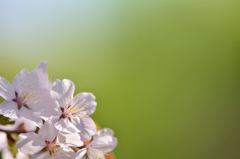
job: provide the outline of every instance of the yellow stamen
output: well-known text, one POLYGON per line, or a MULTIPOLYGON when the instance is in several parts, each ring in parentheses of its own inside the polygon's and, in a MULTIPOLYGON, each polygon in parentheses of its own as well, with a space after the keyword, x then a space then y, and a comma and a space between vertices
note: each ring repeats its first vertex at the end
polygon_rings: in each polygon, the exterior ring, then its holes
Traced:
POLYGON ((23 99, 28 98, 30 98, 30 94, 31 95, 36 92, 34 91, 29 94, 25 95, 24 95, 23 99))
MULTIPOLYGON (((68 113, 73 113, 77 111, 80 111, 85 109, 87 108, 81 107, 83 108, 79 108, 75 107, 74 109, 70 109, 69 108, 68 113)), ((73 106, 69 107, 72 108, 72 107, 73 106)))

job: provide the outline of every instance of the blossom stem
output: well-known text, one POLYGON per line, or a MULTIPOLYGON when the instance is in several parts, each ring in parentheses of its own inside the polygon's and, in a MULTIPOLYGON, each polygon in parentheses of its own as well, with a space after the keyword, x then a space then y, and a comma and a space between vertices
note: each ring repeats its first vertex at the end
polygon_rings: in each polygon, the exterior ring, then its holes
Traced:
POLYGON ((8 134, 14 133, 17 134, 23 133, 27 133, 27 131, 23 130, 17 130, 11 131, 0 129, 1 132, 4 132, 8 134))

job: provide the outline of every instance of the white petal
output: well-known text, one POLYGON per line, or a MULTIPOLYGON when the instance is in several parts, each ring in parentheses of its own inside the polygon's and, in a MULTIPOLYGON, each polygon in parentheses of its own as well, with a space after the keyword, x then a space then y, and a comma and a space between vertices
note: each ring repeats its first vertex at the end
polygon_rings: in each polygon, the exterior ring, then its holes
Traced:
POLYGON ((81 149, 76 153, 76 155, 75 159, 85 159, 85 156, 87 152, 87 149, 85 148, 81 149))
POLYGON ((49 83, 48 79, 48 75, 45 73, 40 72, 39 70, 35 70, 31 72, 26 76, 26 77, 20 80, 20 87, 18 92, 18 98, 22 98, 24 99, 23 103, 29 105, 33 103, 34 104, 40 100, 48 98, 51 98, 50 94, 50 90, 48 84, 49 83))
POLYGON ((23 133, 18 136, 19 140, 17 143, 17 146, 20 151, 26 154, 30 154, 31 155, 36 153, 43 149, 46 145, 45 140, 39 135, 33 132, 28 132, 30 133, 23 133))
POLYGON ((47 63, 49 62, 46 61, 41 61, 37 68, 38 69, 39 69, 44 72, 46 72, 47 63))
POLYGON ((76 126, 71 123, 67 118, 63 119, 63 118, 61 119, 57 122, 54 124, 55 128, 61 131, 68 133, 76 133, 80 132, 76 127, 76 126))
POLYGON ((31 102, 35 102, 35 97, 33 96, 37 96, 39 91, 38 92, 39 88, 39 82, 38 77, 36 73, 30 72, 32 73, 29 73, 26 77, 22 79, 22 81, 18 80, 20 81, 20 87, 21 87, 17 93, 18 93, 18 98, 23 98, 24 94, 25 96, 24 100, 25 98, 24 104, 27 104, 31 102), (28 97, 27 95, 28 93, 28 97))
POLYGON ((53 84, 52 91, 51 89, 51 94, 52 98, 56 99, 58 101, 59 105, 63 107, 68 105, 68 104, 70 101, 70 97, 73 97, 74 89, 75 91, 75 86, 73 82, 69 80, 65 79, 63 79, 62 82, 60 80, 56 80, 53 84))
POLYGON ((57 152, 56 150, 54 153, 55 158, 58 159, 73 159, 75 155, 75 153, 71 148, 67 147, 61 147, 63 148, 59 148, 57 152))
POLYGON ((32 157, 31 155, 31 159, 51 159, 49 151, 44 151, 46 152, 40 152, 36 154, 35 153, 32 157))
POLYGON ((39 83, 41 88, 45 88, 49 90, 50 92, 50 86, 52 86, 51 82, 50 81, 47 73, 42 71, 42 69, 37 69, 31 72, 35 72, 37 74, 39 81, 39 83))
POLYGON ((0 140, 1 138, 0 143, 0 151, 3 149, 7 147, 7 138, 6 133, 2 132, 0 132, 0 140))
POLYGON ((99 149, 97 149, 89 148, 87 152, 88 158, 93 159, 105 159, 104 153, 105 152, 99 149))
POLYGON ((47 119, 51 117, 52 116, 60 116, 62 113, 60 109, 60 107, 56 101, 52 99, 44 99, 46 100, 42 99, 44 100, 39 100, 39 101, 33 104, 29 104, 28 107, 32 110, 34 115, 37 116, 41 117, 46 120, 47 119))
POLYGON ((35 131, 36 129, 36 124, 35 124, 31 121, 27 119, 21 117, 19 118, 25 126, 27 132, 28 131, 35 131))
POLYGON ((104 134, 107 135, 113 136, 114 134, 114 133, 111 129, 107 128, 103 128, 105 129, 102 129, 96 132, 97 133, 93 136, 96 137, 104 134))
POLYGON ((87 117, 81 117, 80 120, 76 117, 72 118, 72 122, 73 120, 76 124, 76 127, 80 130, 80 134, 79 132, 82 141, 88 141, 92 138, 90 137, 96 133, 96 126, 94 122, 90 117, 86 116, 87 117))
POLYGON ((5 79, 1 77, 0 78, 0 96, 4 98, 5 100, 10 101, 14 99, 15 99, 15 91, 13 86, 5 79))
POLYGON ((32 121, 32 123, 39 127, 43 126, 42 125, 42 119, 39 117, 34 116, 33 111, 30 109, 25 108, 27 107, 22 106, 20 110, 18 110, 18 114, 24 118, 28 120, 32 121))
POLYGON ((12 82, 13 88, 14 86, 15 91, 19 93, 22 87, 22 84, 24 84, 26 80, 27 76, 29 73, 27 69, 24 69, 20 71, 14 78, 12 82))
POLYGON ((52 117, 49 120, 45 121, 45 122, 41 128, 40 129, 38 133, 38 134, 42 136, 48 141, 52 142, 57 135, 58 135, 58 131, 54 126, 54 125, 57 120, 56 118, 52 117))
POLYGON ((18 107, 16 102, 12 101, 4 101, 4 102, 0 104, 0 114, 1 114, 7 117, 14 119, 18 119, 18 113, 17 115, 18 111, 18 107))
POLYGON ((75 146, 79 147, 83 145, 83 143, 80 138, 79 134, 74 133, 68 134, 70 133, 66 133, 60 132, 58 135, 58 141, 65 144, 65 145, 67 144, 69 146, 75 146))
POLYGON ((78 110, 75 114, 84 115, 88 115, 88 116, 92 114, 95 111, 97 103, 93 100, 95 100, 95 96, 91 93, 89 93, 83 92, 85 93, 80 93, 75 96, 72 101, 73 101, 73 107, 75 107, 79 108, 79 112, 78 110))
POLYGON ((117 139, 114 137, 112 137, 108 135, 102 135, 98 137, 93 139, 93 141, 89 144, 92 145, 92 148, 95 149, 101 150, 105 152, 109 152, 113 150, 117 145, 117 139))
POLYGON ((92 145, 107 145, 111 142, 112 142, 113 137, 109 135, 104 135, 103 133, 103 135, 96 137, 94 136, 92 141, 91 144, 92 145))

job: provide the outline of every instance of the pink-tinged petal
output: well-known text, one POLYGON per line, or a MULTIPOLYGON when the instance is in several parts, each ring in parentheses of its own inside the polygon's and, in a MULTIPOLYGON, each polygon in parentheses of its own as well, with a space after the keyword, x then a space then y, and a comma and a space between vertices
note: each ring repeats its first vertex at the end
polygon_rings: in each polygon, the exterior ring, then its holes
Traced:
POLYGON ((51 117, 49 120, 45 121, 45 122, 41 128, 40 129, 38 133, 40 135, 46 140, 50 142, 52 142, 56 136, 57 136, 59 131, 54 127, 54 125, 57 120, 57 118, 51 117))
POLYGON ((42 71, 42 72, 46 72, 47 63, 49 62, 46 61, 41 61, 37 68, 38 69, 42 71))
POLYGON ((70 120, 73 120, 71 121, 76 123, 76 127, 80 130, 79 136, 80 135, 82 141, 88 141, 92 138, 90 137, 96 133, 96 126, 94 122, 90 117, 87 116, 85 117, 80 118, 80 121, 79 118, 75 117, 70 120))
POLYGON ((83 92, 85 93, 80 93, 75 96, 72 101, 73 107, 76 107, 80 110, 75 113, 75 114, 84 115, 88 115, 88 116, 92 114, 95 111, 97 103, 93 100, 95 100, 95 96, 91 93, 89 93, 83 92))
POLYGON ((22 106, 20 110, 18 110, 18 114, 24 118, 28 120, 32 121, 33 124, 39 127, 43 126, 42 125, 42 119, 39 117, 34 116, 33 111, 30 109, 25 108, 27 107, 22 106))
POLYGON ((72 134, 60 132, 58 135, 58 140, 60 143, 64 143, 65 147, 66 145, 70 146, 74 146, 79 147, 83 145, 83 143, 80 138, 79 134, 74 133, 76 134, 70 133, 72 134))
POLYGON ((35 91, 36 94, 34 95, 38 95, 41 98, 48 98, 46 97, 50 98, 50 90, 48 88, 48 75, 45 73, 43 73, 38 70, 33 70, 35 71, 30 72, 28 76, 27 77, 26 84, 25 82, 26 88, 23 89, 30 93, 34 91, 35 91))
POLYGON ((49 62, 45 61, 42 61, 38 66, 36 70, 37 70, 38 73, 40 78, 39 78, 41 82, 41 85, 45 86, 43 87, 45 88, 47 87, 50 91, 52 87, 52 82, 49 80, 48 75, 46 72, 47 63, 49 62))
POLYGON ((42 102, 46 103, 45 100, 51 101, 49 100, 51 100, 50 91, 46 89, 42 89, 34 88, 34 89, 30 91, 33 91, 27 94, 31 94, 28 96, 30 97, 26 99, 25 103, 27 106, 32 108, 33 109, 41 109, 43 107, 45 106, 40 106, 40 108, 37 107, 41 104, 43 104, 42 102))
POLYGON ((69 104, 70 100, 73 96, 73 95, 75 88, 74 83, 72 81, 65 79, 63 79, 62 82, 60 80, 56 80, 53 84, 52 91, 51 89, 51 94, 52 98, 53 98, 58 101, 59 105, 63 107, 67 106, 69 104))
POLYGON ((67 118, 63 119, 63 118, 59 120, 59 121, 54 124, 55 128, 63 132, 68 133, 77 133, 81 132, 76 128, 76 126, 71 123, 67 118))
POLYGON ((112 139, 113 137, 109 135, 103 135, 96 137, 94 135, 94 137, 91 143, 89 144, 92 145, 108 145, 111 141, 112 143, 112 139))
POLYGON ((16 98, 15 95, 15 91, 13 86, 5 79, 1 77, 0 78, 0 96, 4 98, 5 100, 10 101, 11 101, 16 98))
POLYGON ((85 156, 87 152, 87 149, 85 148, 81 149, 76 153, 76 155, 75 159, 86 159, 86 156, 85 156))
POLYGON ((22 87, 22 83, 23 85, 25 81, 27 77, 27 76, 29 73, 27 69, 24 69, 20 71, 14 78, 12 82, 12 84, 16 92, 20 92, 20 91, 22 87))
POLYGON ((51 157, 49 151, 44 151, 46 152, 40 152, 36 154, 35 153, 32 157, 31 155, 31 159, 51 159, 51 157))
POLYGON ((54 153, 55 159, 73 159, 75 154, 75 152, 71 149, 68 147, 61 147, 63 148, 59 148, 57 152, 56 150, 54 153))
POLYGON ((19 140, 17 143, 17 146, 19 150, 23 153, 32 155, 42 150, 46 145, 45 140, 39 135, 33 132, 28 132, 30 133, 23 133, 18 136, 19 140))
POLYGON ((39 73, 39 70, 34 70, 27 75, 27 77, 22 79, 21 88, 19 92, 17 92, 18 94, 18 98, 23 100, 22 103, 27 105, 34 104, 40 100, 51 98, 50 95, 50 91, 48 87, 48 80, 48 76, 44 77, 44 80, 42 74, 44 73, 39 73), (45 82, 46 80, 47 82, 45 82))
POLYGON ((50 81, 47 73, 42 71, 41 69, 37 69, 31 72, 35 72, 37 74, 39 81, 39 83, 41 88, 45 88, 49 90, 50 92, 50 86, 52 86, 51 82, 50 81))
POLYGON ((29 104, 28 107, 32 110, 34 115, 37 116, 38 116, 44 119, 45 120, 46 120, 52 116, 57 116, 59 117, 62 113, 61 109, 60 111, 60 107, 57 102, 58 101, 56 101, 52 99, 43 99, 33 104, 29 104))
POLYGON ((105 129, 102 129, 96 132, 97 133, 93 136, 96 137, 97 137, 104 134, 107 135, 113 136, 114 134, 114 133, 111 129, 107 128, 103 128, 105 129))
POLYGON ((17 115, 18 111, 18 107, 16 102, 12 101, 5 101, 1 103, 0 106, 0 114, 1 114, 7 117, 14 119, 18 119, 18 113, 17 115))
POLYGON ((22 103, 24 104, 28 104, 32 102, 36 103, 34 102, 38 101, 36 99, 40 97, 38 97, 39 95, 39 82, 37 74, 34 72, 32 72, 28 74, 27 77, 22 79, 21 84, 21 88, 19 92, 17 92, 18 94, 18 98, 21 99, 22 99, 22 103))
POLYGON ((117 139, 114 137, 112 137, 108 135, 103 135, 101 136, 100 136, 96 138, 94 138, 92 142, 90 144, 92 149, 96 149, 101 150, 105 152, 109 152, 113 150, 117 145, 117 139))

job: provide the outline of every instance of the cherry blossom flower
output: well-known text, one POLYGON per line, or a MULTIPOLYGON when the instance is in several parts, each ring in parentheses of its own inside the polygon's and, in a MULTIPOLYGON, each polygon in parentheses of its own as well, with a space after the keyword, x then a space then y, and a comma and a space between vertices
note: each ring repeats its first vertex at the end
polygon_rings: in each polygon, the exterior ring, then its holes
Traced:
POLYGON ((48 78, 48 74, 45 72, 47 63, 43 61, 38 65, 36 70, 30 72, 26 69, 21 70, 14 78, 11 85, 5 78, 0 77, 0 96, 6 100, 0 104, 0 114, 10 118, 17 119, 21 116, 32 121, 34 121, 37 126, 41 125, 42 119, 35 115, 36 112, 40 115, 51 110, 53 116, 56 109, 47 107, 44 107, 46 102, 52 102, 50 96, 51 83, 48 78), (41 106, 37 105, 38 102, 41 106))
POLYGON ((113 138, 114 132, 110 129, 105 128, 100 130, 95 134, 91 143, 84 148, 79 150, 76 154, 76 158, 74 159, 105 159, 105 156, 104 156, 106 153, 111 151, 116 147, 117 143, 117 140, 114 136, 113 138))
POLYGON ((64 134, 59 132, 53 125, 57 119, 56 117, 51 117, 50 119, 46 121, 40 129, 38 133, 38 134, 33 132, 23 133, 19 135, 19 140, 17 144, 18 149, 22 152, 31 155, 31 159, 57 159, 61 158, 68 159, 72 159, 75 153, 74 152, 69 146, 76 146, 78 147, 83 145, 83 143, 80 139, 80 136, 77 134, 64 134))
POLYGON ((61 111, 59 115, 59 117, 60 121, 56 122, 55 127, 59 130, 68 133, 79 133, 81 137, 82 141, 87 141, 91 139, 91 135, 94 135, 96 132, 96 126, 94 122, 89 116, 90 115, 94 112, 96 108, 96 104, 94 95, 90 93, 80 93, 73 97, 74 92, 75 88, 74 83, 71 81, 63 78, 62 83, 60 80, 56 80, 53 84, 52 91, 51 89, 51 94, 52 98, 56 100, 61 111))

